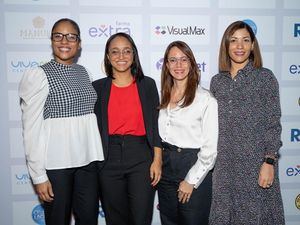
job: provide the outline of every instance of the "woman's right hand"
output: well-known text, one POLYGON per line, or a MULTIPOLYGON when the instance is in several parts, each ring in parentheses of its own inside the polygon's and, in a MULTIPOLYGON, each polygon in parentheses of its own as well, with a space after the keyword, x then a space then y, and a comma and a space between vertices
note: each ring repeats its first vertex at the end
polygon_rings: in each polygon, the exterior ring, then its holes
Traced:
POLYGON ((37 193, 39 197, 42 201, 50 202, 53 201, 54 197, 54 192, 53 194, 52 186, 49 180, 47 181, 39 184, 35 184, 35 188, 37 193))

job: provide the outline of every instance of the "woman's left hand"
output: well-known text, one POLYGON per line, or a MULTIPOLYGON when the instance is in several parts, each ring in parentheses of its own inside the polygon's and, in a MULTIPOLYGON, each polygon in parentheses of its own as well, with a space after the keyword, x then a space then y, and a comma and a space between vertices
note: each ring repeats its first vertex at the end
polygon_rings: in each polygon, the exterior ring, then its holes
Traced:
POLYGON ((259 175, 258 184, 263 188, 270 188, 272 186, 274 179, 274 166, 266 163, 264 162, 261 167, 259 175))
POLYGON ((180 182, 178 190, 178 198, 179 202, 183 203, 187 203, 189 200, 192 194, 194 187, 194 185, 192 184, 190 184, 184 180, 180 182))
POLYGON ((162 169, 162 160, 160 159, 154 159, 150 167, 150 177, 152 181, 151 184, 152 186, 156 186, 159 181, 161 177, 162 169))

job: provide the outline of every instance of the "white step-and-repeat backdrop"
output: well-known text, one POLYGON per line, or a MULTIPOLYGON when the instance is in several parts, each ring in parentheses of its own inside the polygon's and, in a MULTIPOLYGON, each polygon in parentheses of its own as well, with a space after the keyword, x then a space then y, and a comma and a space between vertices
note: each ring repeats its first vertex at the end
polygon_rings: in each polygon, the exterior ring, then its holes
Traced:
MULTIPOLYGON (((211 77, 217 73, 218 50, 221 37, 226 27, 235 20, 248 20, 256 31, 261 48, 264 61, 264 66, 270 68, 275 74, 280 84, 282 111, 282 123, 283 127, 282 138, 284 144, 281 150, 280 167, 280 175, 286 220, 288 225, 300 225, 300 79, 300 0, 294 0, 147 0, 2 0, 0 4, 1 10, 0 31, 0 72, 0 98, 1 102, 0 119, 1 128, 0 163, 0 225, 25 225, 44 224, 42 208, 33 190, 25 164, 22 142, 19 101, 17 91, 19 82, 24 70, 41 65, 51 59, 50 36, 51 27, 56 20, 63 17, 70 17, 79 23, 82 34, 82 51, 79 63, 87 67, 96 79, 104 76, 103 69, 103 56, 104 46, 109 36, 117 32, 125 32, 132 35, 138 47, 145 73, 155 79, 159 88, 162 59, 165 48, 172 40, 183 40, 191 46, 195 54, 202 76, 202 85, 208 88, 211 77)), ((158 211, 155 205, 153 225, 160 225, 158 211)), ((102 209, 99 208, 99 224, 105 224, 102 209)), ((239 171, 246 176, 248 171, 239 171)))

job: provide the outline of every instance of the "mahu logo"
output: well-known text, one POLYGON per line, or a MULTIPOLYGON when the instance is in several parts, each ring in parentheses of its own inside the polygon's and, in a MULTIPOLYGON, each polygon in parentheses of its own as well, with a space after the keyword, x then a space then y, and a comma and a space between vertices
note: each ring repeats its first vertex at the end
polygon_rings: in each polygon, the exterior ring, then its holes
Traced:
POLYGON ((34 28, 35 29, 28 29, 20 30, 20 37, 22 37, 24 39, 48 39, 50 35, 49 34, 50 31, 44 28, 45 26, 45 19, 39 16, 37 16, 32 20, 32 24, 34 28))

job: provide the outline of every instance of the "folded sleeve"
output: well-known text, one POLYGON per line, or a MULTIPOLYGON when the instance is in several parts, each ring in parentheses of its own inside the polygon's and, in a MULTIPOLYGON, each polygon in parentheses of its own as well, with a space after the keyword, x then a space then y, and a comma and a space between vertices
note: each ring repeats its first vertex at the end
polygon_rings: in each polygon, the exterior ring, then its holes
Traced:
POLYGON ((23 140, 28 170, 34 184, 42 183, 48 180, 46 173, 45 164, 46 143, 45 132, 45 126, 43 114, 44 110, 44 105, 49 92, 48 84, 46 76, 44 72, 41 68, 36 68, 31 70, 27 70, 24 74, 19 85, 19 91, 20 103, 22 114, 23 140))
POLYGON ((216 159, 217 154, 218 132, 218 107, 216 99, 212 97, 210 97, 206 108, 203 115, 202 124, 202 135, 200 149, 196 163, 192 166, 185 178, 186 181, 191 184, 193 184, 196 189, 202 182, 208 173, 214 166, 216 159))

